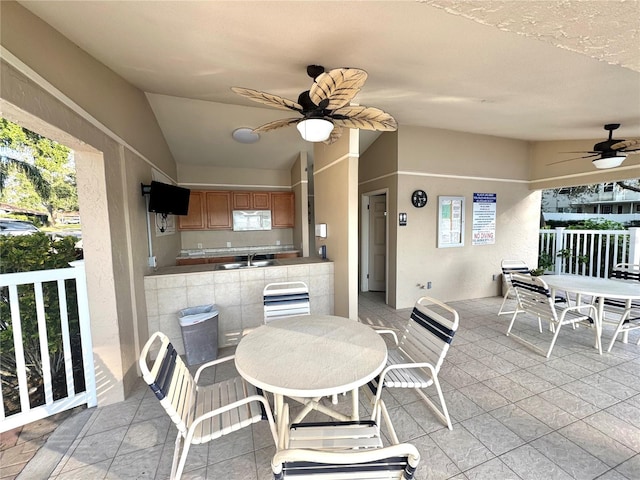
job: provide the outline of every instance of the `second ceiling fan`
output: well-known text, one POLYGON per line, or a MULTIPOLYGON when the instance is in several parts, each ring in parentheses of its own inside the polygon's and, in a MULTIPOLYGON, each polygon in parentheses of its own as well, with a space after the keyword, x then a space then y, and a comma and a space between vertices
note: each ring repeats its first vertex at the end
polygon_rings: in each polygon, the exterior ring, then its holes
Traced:
POLYGON ((600 169, 613 168, 622 164, 628 154, 633 153, 640 152, 640 139, 633 140, 613 139, 613 131, 619 128, 620 124, 605 124, 603 128, 609 132, 608 139, 594 145, 592 151, 574 152, 565 152, 568 153, 581 153, 586 155, 547 164, 552 165, 580 159, 591 159, 595 167, 600 169))
POLYGON ((324 67, 310 64, 307 68, 307 74, 315 80, 310 88, 299 95, 296 102, 276 95, 241 87, 231 87, 234 92, 259 103, 280 109, 298 112, 302 116, 277 120, 255 128, 254 133, 265 132, 292 125, 296 125, 302 136, 307 141, 331 144, 341 136, 343 127, 379 131, 397 131, 397 123, 391 115, 375 107, 351 106, 350 102, 361 89, 367 78, 367 74, 364 70, 353 68, 341 68, 325 71, 324 67))

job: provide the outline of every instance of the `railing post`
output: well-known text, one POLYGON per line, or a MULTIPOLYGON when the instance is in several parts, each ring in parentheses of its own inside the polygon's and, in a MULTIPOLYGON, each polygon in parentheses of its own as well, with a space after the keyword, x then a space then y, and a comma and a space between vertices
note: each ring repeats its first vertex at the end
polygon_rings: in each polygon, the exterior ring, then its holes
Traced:
POLYGON ((633 227, 628 229, 630 235, 629 244, 629 257, 628 262, 636 265, 640 264, 640 227, 633 227))
POLYGON ((564 249, 565 237, 564 233, 565 227, 557 227, 555 230, 555 251, 551 254, 555 256, 554 267, 554 274, 562 274, 562 263, 563 259, 557 256, 558 253, 564 249))
POLYGON ((85 379, 85 385, 87 396, 87 406, 92 407, 97 405, 97 395, 92 341, 90 323, 90 316, 85 267, 84 260, 77 261, 68 263, 77 270, 76 281, 76 286, 81 340, 85 379))

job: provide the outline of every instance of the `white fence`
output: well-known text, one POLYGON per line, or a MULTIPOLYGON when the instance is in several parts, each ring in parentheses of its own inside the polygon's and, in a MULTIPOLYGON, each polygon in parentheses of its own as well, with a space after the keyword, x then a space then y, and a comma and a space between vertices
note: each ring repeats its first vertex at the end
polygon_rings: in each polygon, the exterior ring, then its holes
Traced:
POLYGON ((3 293, 1 300, 9 305, 10 323, 0 317, 0 323, 5 335, 12 330, 14 355, 3 351, 0 367, 3 387, 0 391, 0 433, 80 405, 95 406, 97 402, 84 262, 75 262, 71 268, 16 273, 0 275, 0 289, 3 293), (33 312, 21 311, 21 295, 34 295, 35 301, 35 322, 33 312), (44 394, 44 402, 38 405, 31 405, 34 401, 29 395, 39 388, 44 394), (78 322, 75 332, 70 332, 69 311, 77 312, 78 322), (26 333, 37 331, 37 346, 25 344, 26 333), (68 305, 68 288, 74 282, 77 301, 68 305), (50 338, 52 331, 60 332, 62 346, 61 351, 54 343, 54 339, 50 338), (17 381, 18 402, 8 402, 7 394, 12 394, 17 381), (80 377, 83 383, 74 378, 74 356, 77 371, 81 358, 82 369, 80 377), (51 325, 52 319, 60 318, 60 325, 51 325), (59 355, 53 355, 51 346, 60 351, 59 355), (58 285, 56 295, 53 282, 58 285), (62 372, 55 377, 51 373, 62 372), (47 295, 53 295, 53 300, 47 295), (54 380, 57 386, 54 390, 54 380))
POLYGON ((640 264, 640 228, 636 227, 625 230, 570 230, 563 227, 540 231, 539 246, 539 256, 547 255, 554 263, 553 267, 546 270, 551 273, 562 274, 577 274, 595 277, 607 278, 612 267, 618 263, 627 263, 640 264))

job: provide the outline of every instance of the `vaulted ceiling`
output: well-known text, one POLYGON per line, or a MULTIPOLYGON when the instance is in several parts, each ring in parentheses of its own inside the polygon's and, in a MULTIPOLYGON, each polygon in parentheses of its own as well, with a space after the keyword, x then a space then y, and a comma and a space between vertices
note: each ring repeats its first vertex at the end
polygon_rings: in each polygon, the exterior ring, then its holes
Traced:
MULTIPOLYGON (((287 168, 300 151, 312 151, 313 145, 302 141, 293 126, 264 134, 258 143, 246 145, 235 142, 230 133, 238 127, 254 127, 291 114, 260 106, 231 92, 234 85, 273 93, 293 100, 312 83, 305 70, 308 64, 321 64, 328 69, 345 66, 365 69, 370 76, 354 103, 378 107, 392 114, 400 125, 431 127, 526 140, 604 139, 604 123, 622 123, 617 138, 640 137, 640 3, 636 1, 496 1, 486 0, 464 1, 427 0, 369 2, 271 1, 23 1, 19 2, 87 52, 146 93, 177 163, 249 168, 287 168)), ((369 132, 362 132, 362 149, 376 137, 369 132)))

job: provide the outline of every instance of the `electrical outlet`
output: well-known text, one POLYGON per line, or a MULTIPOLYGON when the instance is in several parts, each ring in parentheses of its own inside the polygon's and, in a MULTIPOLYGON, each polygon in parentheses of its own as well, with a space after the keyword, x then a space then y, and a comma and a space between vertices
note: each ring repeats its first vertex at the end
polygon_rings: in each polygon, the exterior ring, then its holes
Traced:
POLYGON ((231 247, 231 242, 226 242, 227 248, 231 247))
POLYGON ((157 266, 157 260, 155 256, 152 256, 148 257, 148 266, 152 268, 156 268, 157 266))
POLYGON ((279 246, 281 244, 280 240, 276 240, 276 246, 279 246))
POLYGON ((201 243, 197 243, 197 247, 198 249, 202 249, 203 248, 203 244, 201 243))
POLYGON ((497 275, 495 274, 492 275, 492 280, 495 281, 496 281, 497 277, 497 275))
POLYGON ((431 289, 432 287, 432 282, 430 281, 428 282, 427 283, 427 289, 431 289))

